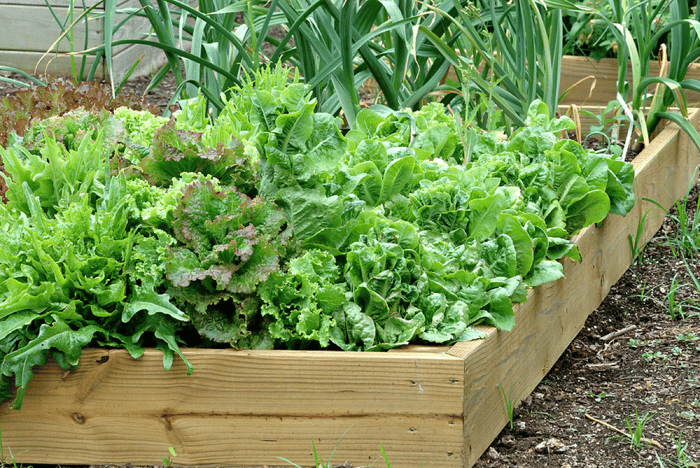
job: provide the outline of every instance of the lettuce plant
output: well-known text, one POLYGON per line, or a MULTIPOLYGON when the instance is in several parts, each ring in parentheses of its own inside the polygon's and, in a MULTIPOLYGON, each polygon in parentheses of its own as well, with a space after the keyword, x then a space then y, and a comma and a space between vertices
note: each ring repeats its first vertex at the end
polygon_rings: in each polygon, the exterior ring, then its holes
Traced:
POLYGON ((166 275, 171 284, 171 296, 189 314, 200 334, 215 342, 222 342, 241 347, 272 347, 273 341, 267 329, 254 330, 254 320, 259 314, 259 301, 256 293, 257 287, 279 268, 289 233, 282 231, 286 224, 283 213, 271 203, 258 198, 252 200, 232 187, 218 191, 210 181, 195 181, 186 187, 173 213, 173 230, 179 245, 170 247, 164 257, 166 275))
POLYGON ((184 173, 196 172, 217 178, 221 183, 233 185, 247 193, 254 193, 256 189, 257 170, 253 161, 245 154, 242 144, 237 140, 233 140, 226 143, 220 142, 215 146, 207 145, 200 132, 177 128, 174 120, 170 120, 154 131, 150 145, 148 155, 138 162, 139 167, 150 182, 156 185, 167 186, 184 173))
POLYGON ((479 134, 468 159, 462 152, 456 122, 437 105, 397 112, 381 106, 359 112, 356 129, 341 133, 342 121, 317 111, 306 86, 295 82, 286 88, 273 78, 265 89, 249 88, 228 102, 218 121, 210 126, 200 101, 193 101, 170 121, 124 111, 94 119, 47 122, 44 128, 72 128, 71 133, 50 132, 30 150, 17 145, 0 152, 8 164, 8 205, 0 207, 0 241, 9 247, 0 254, 0 386, 9 397, 9 379, 15 377, 18 407, 34 368, 51 356, 64 370, 78 365, 81 349, 86 345, 119 346, 138 357, 148 345, 162 350, 166 369, 182 346, 307 349, 332 346, 344 350, 382 351, 414 342, 447 344, 482 337, 472 326, 485 323, 505 332, 515 326, 513 304, 526 300, 527 289, 563 277, 562 259, 581 260, 570 235, 612 213, 625 214, 634 204, 632 166, 613 157, 588 152, 575 142, 559 141, 555 135, 572 124, 567 118, 551 120, 546 106, 537 100, 527 109, 527 126, 505 139, 502 133, 479 134))
POLYGON ((277 271, 272 273, 266 282, 261 283, 258 289, 262 303, 261 308, 262 315, 272 317, 268 325, 272 338, 291 349, 303 348, 317 344, 323 347, 328 346, 332 330, 336 324, 332 314, 341 305, 346 302, 346 288, 340 281, 340 270, 333 255, 319 250, 309 250, 301 256, 290 260, 288 271, 277 271))
MULTIPOLYGON (((164 271, 159 253, 173 240, 164 232, 145 233, 132 229, 130 212, 136 205, 132 191, 139 186, 128 185, 124 176, 111 178, 100 155, 99 140, 91 145, 91 139, 85 139, 78 151, 69 152, 53 142, 45 146, 57 153, 43 166, 31 157, 23 162, 13 156, 9 172, 16 180, 9 180, 8 205, 0 205, 2 224, 0 239, 7 248, 0 256, 0 315, 3 319, 0 334, 3 381, 15 376, 17 391, 14 407, 19 408, 34 366, 44 364, 49 354, 64 370, 77 366, 83 347, 95 341, 104 345, 125 347, 135 358, 142 354, 144 346, 155 346, 163 351, 165 365, 169 368, 174 353, 181 355, 176 334, 188 317, 170 302, 163 283, 164 271), (75 176, 84 180, 71 182, 75 176)), ((3 151, 5 159, 13 153, 3 151)))

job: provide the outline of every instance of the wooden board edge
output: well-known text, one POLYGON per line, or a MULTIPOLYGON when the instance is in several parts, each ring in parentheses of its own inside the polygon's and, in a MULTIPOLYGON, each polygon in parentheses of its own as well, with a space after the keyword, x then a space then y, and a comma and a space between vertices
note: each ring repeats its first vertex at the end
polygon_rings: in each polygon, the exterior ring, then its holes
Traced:
MULTIPOLYGON (((45 7, 47 3, 43 0, 10 0, 1 2, 3 5, 24 6, 36 6, 45 7)), ((138 0, 117 0, 117 8, 122 8, 132 6, 137 7, 140 5, 138 0)), ((49 3, 52 7, 69 7, 71 2, 68 0, 50 0, 49 3)), ((98 3, 98 0, 89 0, 84 3, 88 8, 98 3)), ((99 5, 92 11, 104 11, 104 5, 99 5)), ((81 2, 80 6, 76 5, 75 9, 80 12, 83 11, 81 2)))
POLYGON ((395 466, 417 466, 425 454, 442 467, 461 468, 463 369, 462 360, 448 355, 422 352, 386 353, 185 349, 183 354, 194 363, 195 373, 187 378, 183 363, 177 359, 169 371, 162 371, 162 352, 150 349, 137 361, 122 350, 89 349, 84 350, 78 370, 64 373, 55 363, 36 369, 21 411, 6 410, 3 428, 3 445, 7 458, 11 448, 18 463, 67 464, 120 464, 153 465, 173 446, 178 453, 178 462, 188 466, 241 466, 276 465, 273 455, 284 456, 307 467, 312 462, 310 441, 313 437, 319 450, 326 458, 345 430, 350 429, 337 450, 337 456, 358 466, 367 462, 366 454, 378 454, 381 443, 395 466))
MULTIPOLYGON (((0 63, 31 73, 47 74, 55 76, 72 76, 70 57, 64 54, 60 55, 50 54, 44 57, 43 53, 37 52, 15 51, 0 51, 0 63)), ((144 58, 131 76, 135 77, 148 75, 152 73, 165 63, 165 58, 161 51, 156 48, 140 45, 130 45, 117 47, 113 58, 113 65, 115 81, 119 82, 139 57, 144 54, 144 58)), ((95 77, 99 79, 104 79, 106 75, 106 67, 103 62, 98 67, 95 77)), ((89 55, 85 70, 88 71, 93 62, 93 57, 89 55)), ((76 55, 76 62, 80 63, 81 57, 76 55)))

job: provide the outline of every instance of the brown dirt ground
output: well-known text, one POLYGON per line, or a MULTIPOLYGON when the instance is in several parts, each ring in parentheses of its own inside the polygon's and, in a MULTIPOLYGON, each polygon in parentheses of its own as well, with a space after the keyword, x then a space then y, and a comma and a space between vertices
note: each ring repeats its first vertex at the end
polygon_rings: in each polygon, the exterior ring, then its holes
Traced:
MULTIPOLYGON (((689 256, 685 262, 680 254, 669 246, 669 238, 676 237, 678 211, 673 210, 657 234, 644 250, 642 262, 632 266, 612 289, 604 301, 589 317, 584 327, 540 384, 515 410, 513 426, 504 429, 475 466, 479 468, 656 467, 693 467, 700 462, 700 295, 693 285, 700 273, 697 257, 689 256), (631 444, 629 423, 633 429, 646 418, 638 446, 631 444), (609 339, 605 335, 622 332, 609 339)), ((174 87, 172 82, 166 82, 147 95, 149 102, 165 107, 174 87)), ((141 93, 148 81, 142 78, 129 82, 127 90, 141 93)), ((698 190, 695 186, 686 211, 694 215, 697 206, 698 190)), ((0 82, 0 95, 12 90, 0 82)), ((693 232, 700 247, 700 234, 696 226, 693 232)), ((95 465, 89 468, 108 468, 95 465)))

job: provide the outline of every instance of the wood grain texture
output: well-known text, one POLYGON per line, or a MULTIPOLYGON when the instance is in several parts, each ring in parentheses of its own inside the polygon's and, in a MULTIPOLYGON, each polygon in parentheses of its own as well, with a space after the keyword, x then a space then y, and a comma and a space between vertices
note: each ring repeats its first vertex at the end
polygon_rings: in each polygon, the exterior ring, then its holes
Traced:
MULTIPOLYGON (((72 76, 70 57, 66 55, 50 55, 43 58, 43 53, 37 52, 0 51, 0 64, 11 66, 32 74, 36 68, 38 74, 49 74, 55 76, 72 76)), ((119 82, 138 59, 144 54, 144 58, 131 77, 147 75, 158 69, 165 61, 164 55, 156 49, 138 45, 129 46, 116 48, 113 57, 113 68, 115 81, 119 82)), ((96 78, 106 78, 106 69, 104 62, 97 68, 96 78)), ((91 57, 87 59, 86 74, 92 64, 93 59, 91 57)), ((81 58, 75 58, 78 63, 81 58)))
MULTIPOLYGON (((586 57, 565 56, 562 62, 560 88, 560 95, 569 90, 568 94, 561 100, 561 104, 603 105, 603 107, 610 101, 616 99, 617 85, 617 59, 602 59, 598 62, 586 57), (595 86, 591 92, 591 85, 595 86)), ((700 64, 691 64, 685 78, 700 79, 700 64)), ((700 100, 700 94, 686 90, 685 95, 689 105, 697 105, 700 100)), ((659 76, 659 65, 657 61, 652 61, 649 65, 650 76, 659 76)), ((627 81, 632 81, 631 67, 628 67, 627 81)))
MULTIPOLYGON (((698 164, 698 151, 675 125, 670 125, 634 160, 636 176, 634 184, 637 204, 627 216, 608 216, 601 225, 587 228, 574 238, 584 260, 579 265, 567 259, 564 263, 565 279, 536 288, 528 295, 528 301, 516 309, 516 327, 510 332, 498 332, 493 329, 484 329, 488 335, 486 340, 455 344, 449 354, 465 359, 465 450, 466 466, 472 466, 507 423, 505 404, 500 388, 516 403, 527 397, 550 369, 582 328, 588 315, 601 303, 611 288, 633 262, 627 235, 636 233, 640 219, 647 210, 652 210, 645 226, 643 238, 646 243, 662 224, 664 212, 642 198, 650 198, 668 208, 679 198, 683 196, 698 164)), ((697 128, 700 112, 694 110, 691 120, 697 128)))
MULTIPOLYGON (((13 51, 27 51, 46 52, 61 34, 61 30, 47 7, 31 6, 5 5, 0 4, 0 25, 3 29, 3 40, 0 46, 2 50, 13 51)), ((148 21, 144 18, 132 18, 114 34, 114 40, 134 38, 140 33, 148 33, 148 21)), ((92 48, 103 43, 104 33, 104 22, 100 19, 91 19, 88 23, 88 47, 92 48)), ((80 20, 74 27, 74 44, 75 50, 82 50, 86 31, 85 22, 80 20)), ((70 43, 65 37, 58 45, 57 52, 62 53, 70 52, 70 43)), ((68 13, 68 9, 56 7, 54 11, 60 20, 64 21, 68 13)))
POLYGON ((3 428, 3 447, 11 449, 23 463, 116 463, 155 464, 171 445, 178 454, 177 463, 187 465, 255 466, 280 463, 274 456, 283 456, 301 464, 312 464, 311 439, 315 439, 319 453, 327 456, 347 429, 336 459, 359 465, 378 455, 380 443, 398 466, 420 466, 421 462, 440 460, 442 466, 461 466, 464 373, 462 360, 443 353, 372 353, 198 350, 185 351, 195 370, 187 377, 183 363, 177 361, 169 372, 163 370, 161 353, 151 350, 137 361, 121 350, 85 350, 78 370, 64 374, 54 363, 36 372, 21 411, 7 410, 3 428))
MULTIPOLYGON (((71 66, 69 56, 60 56, 50 55, 42 59, 43 53, 37 52, 15 51, 0 50, 0 64, 8 66, 30 73, 34 73, 35 69, 37 74, 47 74, 55 76, 71 76, 71 66)), ((104 77, 104 71, 101 65, 96 73, 99 78, 104 77)), ((88 71, 94 59, 88 57, 86 68, 88 71)))
MULTIPOLYGON (((46 0, 1 0, 0 4, 5 5, 39 6, 44 7, 46 6, 46 0)), ((71 0, 50 0, 49 3, 52 7, 69 7, 71 3, 71 0)), ((134 3, 134 0, 118 0, 116 6, 120 8, 129 3, 135 4, 134 3)), ((85 3, 88 8, 97 3, 97 0, 86 0, 85 3)), ((104 11, 104 4, 98 6, 92 11, 99 10, 104 11)), ((82 2, 75 2, 76 8, 82 8, 82 2)))
MULTIPOLYGON (((70 51, 70 44, 65 38, 59 43, 57 48, 51 49, 54 42, 60 36, 61 32, 53 17, 42 1, 36 2, 32 0, 27 2, 0 3, 0 29, 1 33, 0 50, 0 63, 30 73, 36 72, 68 77, 72 74, 70 60, 66 53, 70 51), (50 48, 52 53, 44 55, 50 48)), ((165 62, 164 54, 155 48, 138 45, 121 45, 113 48, 113 68, 115 72, 115 80, 119 81, 141 55, 146 55, 133 76, 148 74, 165 62)), ((150 29, 147 19, 135 17, 123 25, 114 35, 114 40, 140 38, 150 29)), ((104 32, 104 24, 102 19, 91 19, 88 24, 88 48, 103 44, 104 32)), ((85 24, 83 20, 74 27, 74 38, 75 50, 83 50, 85 34, 85 24)), ((59 18, 64 20, 69 9, 64 6, 55 6, 54 11, 59 18)), ((118 6, 120 8, 140 6, 138 0, 121 0, 118 6)), ((100 66, 97 75, 98 79, 105 77, 105 66, 100 66)), ((88 59, 88 71, 92 60, 88 59)), ((76 56, 76 61, 80 61, 81 56, 76 56)), ((68 2, 57 2, 60 5, 68 2)))

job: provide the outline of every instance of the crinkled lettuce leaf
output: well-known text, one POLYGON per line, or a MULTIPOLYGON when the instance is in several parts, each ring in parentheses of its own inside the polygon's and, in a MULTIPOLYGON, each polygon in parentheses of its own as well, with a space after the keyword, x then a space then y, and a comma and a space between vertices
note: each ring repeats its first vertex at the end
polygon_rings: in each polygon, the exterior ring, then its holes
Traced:
POLYGON ((264 327, 258 327, 260 314, 256 290, 259 284, 267 280, 270 274, 278 270, 289 234, 282 229, 287 225, 282 211, 271 202, 258 198, 252 199, 231 187, 219 189, 210 180, 192 182, 184 190, 178 205, 173 211, 173 231, 179 243, 169 247, 164 255, 166 277, 171 284, 170 294, 176 302, 187 311, 200 334, 215 342, 226 342, 242 347, 253 340, 257 347, 271 346, 272 342, 264 327))
POLYGON ((225 185, 233 185, 246 194, 254 194, 258 173, 256 168, 257 164, 247 155, 241 142, 235 139, 213 146, 204 141, 202 133, 177 127, 174 119, 155 130, 149 155, 138 164, 144 175, 151 183, 167 187, 181 174, 194 172, 215 177, 225 185))
POLYGON ((328 347, 331 329, 335 324, 331 314, 346 301, 344 284, 338 284, 340 272, 333 255, 319 250, 309 250, 300 257, 291 260, 287 272, 274 272, 268 280, 259 286, 259 293, 263 302, 262 315, 271 317, 273 321, 269 326, 273 338, 289 348, 307 347, 310 342, 316 342, 322 347, 328 347))

